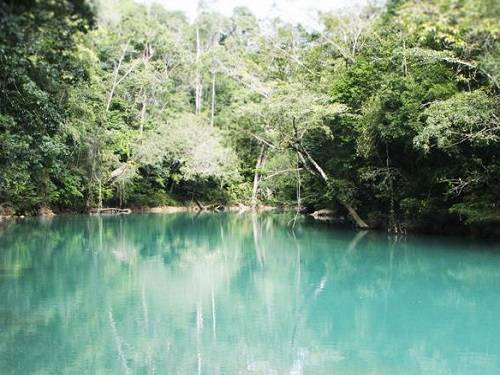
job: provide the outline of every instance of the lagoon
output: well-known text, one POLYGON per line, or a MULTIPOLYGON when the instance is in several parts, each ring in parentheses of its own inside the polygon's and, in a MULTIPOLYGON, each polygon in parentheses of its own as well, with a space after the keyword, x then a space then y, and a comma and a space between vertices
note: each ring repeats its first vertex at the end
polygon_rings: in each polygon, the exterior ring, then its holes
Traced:
POLYGON ((480 374, 500 374, 500 251, 498 243, 466 239, 425 236, 394 237, 380 232, 357 231, 299 218, 294 228, 290 222, 294 215, 276 214, 177 213, 173 214, 135 214, 123 216, 59 216, 52 219, 34 219, 5 223, 0 228, 0 374, 480 374))

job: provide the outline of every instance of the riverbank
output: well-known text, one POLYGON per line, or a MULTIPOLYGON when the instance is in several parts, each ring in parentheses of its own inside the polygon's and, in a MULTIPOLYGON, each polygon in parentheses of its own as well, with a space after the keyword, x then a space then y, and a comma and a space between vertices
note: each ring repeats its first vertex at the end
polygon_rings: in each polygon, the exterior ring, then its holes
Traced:
MULTIPOLYGON (((11 212, 0 214, 0 223, 12 220, 34 217, 49 218, 57 215, 74 214, 107 215, 125 215, 133 213, 173 214, 184 212, 223 212, 244 213, 254 211, 259 213, 266 212, 296 212, 296 206, 275 206, 261 205, 254 208, 244 204, 233 205, 210 204, 204 205, 191 202, 184 205, 147 206, 122 208, 104 208, 100 211, 95 209, 89 210, 53 210, 46 207, 39 209, 36 213, 21 215, 11 212)), ((400 225, 398 233, 393 231, 382 221, 369 221, 370 226, 369 230, 380 232, 387 232, 393 235, 419 234, 434 235, 455 236, 490 239, 500 239, 500 225, 496 223, 485 223, 481 225, 467 225, 458 221, 442 222, 436 220, 420 226, 413 223, 405 223, 400 225)), ((356 227, 349 217, 334 210, 326 209, 321 209, 312 212, 305 210, 301 211, 301 215, 310 217, 317 221, 350 227, 356 227)))
POLYGON ((0 220, 21 219, 28 217, 50 217, 62 214, 97 214, 110 215, 119 214, 142 213, 168 213, 191 212, 245 212, 254 210, 258 212, 277 211, 281 212, 291 210, 291 207, 279 207, 264 205, 260 205, 254 208, 242 204, 225 206, 221 204, 214 204, 204 205, 191 203, 183 205, 147 206, 140 207, 134 206, 124 208, 106 207, 99 209, 94 208, 86 210, 70 210, 66 209, 62 210, 52 209, 45 207, 39 209, 36 213, 18 214, 13 211, 0 214, 0 220))

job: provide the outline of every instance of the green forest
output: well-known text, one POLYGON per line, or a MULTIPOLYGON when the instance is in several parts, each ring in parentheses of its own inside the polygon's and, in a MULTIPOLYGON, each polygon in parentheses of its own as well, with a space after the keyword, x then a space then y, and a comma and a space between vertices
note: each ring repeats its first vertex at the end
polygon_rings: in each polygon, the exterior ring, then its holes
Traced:
POLYGON ((359 228, 376 228, 398 233, 409 231, 497 234, 500 226, 500 3, 496 0, 392 0, 358 10, 320 13, 321 26, 315 29, 277 19, 261 22, 245 7, 236 8, 230 17, 216 13, 201 2, 195 19, 154 4, 148 6, 132 0, 8 0, 0 3, 0 215, 34 215, 47 210, 55 212, 84 212, 103 207, 137 208, 190 205, 205 207, 280 207, 305 213, 327 208, 359 228))

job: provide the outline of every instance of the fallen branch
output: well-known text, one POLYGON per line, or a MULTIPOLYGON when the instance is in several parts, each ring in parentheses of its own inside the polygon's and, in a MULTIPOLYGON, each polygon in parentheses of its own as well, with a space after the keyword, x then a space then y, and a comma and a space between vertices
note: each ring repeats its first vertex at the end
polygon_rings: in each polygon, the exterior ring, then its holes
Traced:
POLYGON ((90 212, 92 214, 129 214, 132 212, 131 209, 111 208, 93 208, 95 209, 91 209, 90 212))

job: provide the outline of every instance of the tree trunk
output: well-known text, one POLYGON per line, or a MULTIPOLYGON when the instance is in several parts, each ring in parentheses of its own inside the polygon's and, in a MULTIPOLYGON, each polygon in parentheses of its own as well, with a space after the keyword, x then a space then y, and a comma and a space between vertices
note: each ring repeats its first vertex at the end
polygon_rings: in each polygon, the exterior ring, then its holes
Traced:
POLYGON ((312 157, 306 149, 302 146, 300 146, 300 152, 304 154, 307 158, 308 161, 312 164, 314 168, 321 176, 325 182, 328 182, 328 177, 324 171, 319 165, 312 157))
POLYGON ((133 65, 119 80, 118 77, 119 71, 127 52, 129 45, 129 41, 128 39, 123 49, 117 65, 116 66, 113 75, 113 79, 112 86, 109 93, 108 98, 106 105, 106 113, 108 112, 110 107, 114 92, 119 83, 132 71, 133 67, 133 65))
POLYGON ((142 102, 142 106, 140 116, 140 135, 142 136, 144 128, 144 124, 145 120, 147 103, 147 95, 144 89, 143 99, 142 102))
POLYGON ((356 223, 357 226, 362 229, 369 229, 369 227, 366 223, 358 214, 353 207, 346 203, 347 202, 340 201, 340 202, 348 211, 350 215, 356 223))
POLYGON ((201 49, 200 40, 199 27, 197 25, 196 30, 196 62, 195 60, 196 65, 195 88, 195 112, 198 116, 201 112, 202 87, 201 79, 200 66, 201 49))
POLYGON ((261 148, 257 159, 253 184, 252 197, 252 209, 255 209, 257 205, 257 197, 259 186, 261 179, 260 169, 264 163, 265 161, 265 146, 261 144, 261 148))
POLYGON ((200 211, 206 211, 209 209, 206 206, 202 205, 200 201, 197 198, 193 197, 193 199, 198 207, 200 211))
POLYGON ((215 80, 216 78, 215 69, 212 73, 212 88, 211 107, 211 126, 214 126, 215 106, 215 80))
POLYGON ((102 193, 102 185, 100 177, 98 180, 98 205, 99 209, 102 209, 103 204, 102 193))

